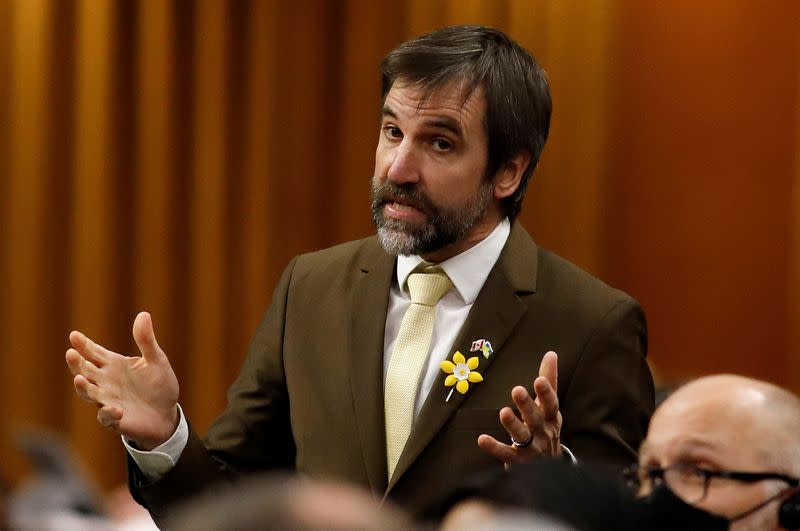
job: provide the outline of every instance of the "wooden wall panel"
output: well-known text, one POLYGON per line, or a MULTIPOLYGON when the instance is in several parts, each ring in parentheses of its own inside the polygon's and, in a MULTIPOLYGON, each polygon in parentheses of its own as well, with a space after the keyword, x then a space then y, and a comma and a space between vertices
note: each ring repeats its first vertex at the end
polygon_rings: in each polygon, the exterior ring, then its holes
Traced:
MULTIPOLYGON (((243 82, 245 109, 241 126, 245 133, 242 173, 242 186, 232 191, 232 195, 241 207, 233 210, 231 218, 238 222, 237 236, 231 254, 242 258, 230 276, 231 288, 227 311, 235 316, 228 333, 232 341, 229 356, 243 355, 250 338, 268 303, 275 283, 269 276, 269 271, 285 264, 278 263, 276 246, 267 229, 273 224, 269 204, 273 191, 269 185, 269 176, 273 174, 273 154, 270 148, 276 143, 278 132, 268 125, 276 107, 275 90, 279 77, 276 65, 279 44, 277 40, 279 20, 274 14, 273 2, 254 2, 246 25, 246 73, 243 82)), ((238 372, 238 364, 234 362, 229 364, 225 377, 229 383, 238 372)))
MULTIPOLYGON (((6 212, 10 209, 8 200, 10 177, 10 166, 9 162, 10 152, 11 127, 0 127, 0 221, 0 277, 0 287, 5 291, 8 285, 9 276, 7 255, 10 244, 10 235, 7 227, 6 218, 2 213, 6 212)), ((13 17, 11 2, 0 2, 0 116, 6 116, 10 121, 11 111, 10 87, 11 83, 11 61, 13 17)), ((8 334, 8 329, 6 325, 8 318, 7 311, 8 305, 0 303, 0 352, 4 352, 7 344, 4 339, 8 334)), ((0 407, 0 427, 7 425, 7 409, 0 407)), ((0 357, 0 367, 6 369, 6 361, 0 357)), ((8 448, 0 444, 0 452, 8 448)), ((0 400, 7 398, 0 394, 0 400)))
MULTIPOLYGON (((136 311, 147 308, 182 384, 182 403, 201 432, 218 411, 280 273, 293 255, 370 234, 369 185, 378 130, 379 60, 403 39, 451 23, 495 24, 532 51, 548 72, 555 102, 551 135, 520 217, 538 241, 641 299, 649 316, 653 362, 667 380, 720 371, 744 372, 800 388, 800 256, 800 42, 800 4, 793 2, 640 3, 629 0, 591 0, 579 3, 520 0, 421 1, 315 0, 182 1, 0 0, 0 368, 13 379, 0 388, 0 421, 6 430, 22 421, 65 432, 106 488, 123 480, 122 454, 117 437, 96 425, 93 408, 75 398, 62 360, 68 331, 77 327, 117 351, 136 352, 129 329, 136 311)), ((6 441, 4 471, 17 480, 25 469, 6 441)))
POLYGON ((291 256, 314 249, 331 240, 331 230, 335 225, 329 222, 334 217, 335 206, 326 199, 336 185, 336 179, 329 176, 336 163, 336 128, 326 126, 341 120, 341 109, 330 102, 338 102, 341 97, 341 63, 329 61, 329 57, 340 57, 341 49, 340 34, 334 30, 341 24, 338 2, 302 0, 289 3, 281 3, 278 12, 282 22, 278 34, 283 42, 293 42, 292 46, 282 47, 277 66, 280 77, 277 95, 280 106, 276 111, 272 126, 282 133, 282 142, 275 147, 275 162, 269 184, 275 193, 270 207, 277 216, 272 221, 281 223, 273 234, 283 260, 274 273, 281 271, 291 256), (296 32, 304 35, 304 39, 295 39, 296 32))
MULTIPOLYGON (((791 208, 792 217, 791 236, 790 276, 790 287, 787 293, 789 300, 789 341, 786 354, 788 362, 788 372, 789 385, 800 394, 800 67, 796 71, 798 91, 795 97, 794 117, 795 121, 794 138, 794 177, 791 196, 792 203, 791 208)), ((800 57, 800 39, 795 48, 796 52, 800 57)))
POLYGON ((448 4, 449 0, 409 0, 407 4, 408 8, 407 32, 407 36, 417 35, 431 31, 446 24, 448 13, 448 4))
POLYGON ((520 219, 533 234, 538 243, 555 251, 595 274, 605 274, 603 258, 608 233, 605 213, 615 199, 609 195, 605 184, 611 171, 608 160, 608 131, 610 127, 610 51, 614 22, 610 2, 594 1, 579 4, 566 2, 528 2, 520 0, 512 3, 510 34, 533 53, 548 75, 553 101, 553 111, 550 134, 538 167, 533 175, 520 219))
MULTIPOLYGON (((75 5, 75 22, 76 56, 74 86, 75 117, 74 122, 75 154, 73 167, 71 225, 70 324, 109 346, 113 350, 124 351, 128 343, 121 341, 124 336, 126 312, 116 310, 128 306, 122 291, 126 265, 121 259, 121 246, 130 244, 121 237, 125 214, 117 200, 117 191, 122 182, 115 173, 115 155, 119 156, 117 138, 121 128, 115 117, 114 79, 115 73, 112 38, 117 30, 115 8, 118 4, 79 0, 75 5)), ((105 479, 122 477, 116 472, 123 463, 118 453, 119 439, 100 426, 94 418, 94 407, 74 401, 70 423, 73 439, 84 458, 90 458, 105 479)), ((56 359, 57 350, 50 355, 56 359)))
POLYGON ((668 380, 719 371, 741 372, 789 385, 787 301, 791 216, 791 193, 796 150, 797 68, 798 4, 785 4, 782 9, 767 9, 759 2, 693 4, 688 16, 684 5, 626 2, 619 33, 614 74, 616 120, 611 151, 614 161, 614 194, 624 201, 612 212, 614 238, 608 249, 610 279, 626 286, 643 301, 650 319, 652 359, 668 380))
POLYGON ((509 8, 507 0, 449 0, 447 7, 447 16, 446 25, 459 24, 479 24, 486 25, 498 28, 506 28, 508 23, 509 8))
MULTIPOLYGON (((168 353, 178 348, 174 334, 179 314, 182 310, 176 287, 176 268, 170 266, 180 260, 174 243, 176 228, 172 220, 184 213, 173 174, 175 145, 173 136, 172 109, 175 102, 175 72, 174 13, 171 3, 160 0, 144 0, 137 3, 138 15, 136 64, 137 78, 135 107, 137 111, 136 138, 136 168, 134 198, 134 274, 131 280, 134 286, 134 313, 144 309, 151 313, 159 342, 168 353)), ((130 321, 134 316, 117 314, 117 319, 130 321)))
MULTIPOLYGON (((50 47, 52 30, 49 5, 44 0, 12 5, 10 16, 9 54, 8 121, 10 127, 8 155, 8 181, 4 184, 7 206, 1 213, 6 248, 3 285, 4 323, 2 338, 2 374, 7 375, 2 388, 2 408, 6 434, 11 437, 22 424, 44 424, 54 420, 58 412, 48 409, 47 389, 54 383, 52 371, 42 371, 47 359, 47 334, 43 334, 36 316, 43 302, 48 300, 45 281, 42 277, 40 265, 46 261, 47 229, 45 216, 48 200, 49 164, 45 154, 49 113, 48 75, 52 51, 50 47), (26 400, 29 386, 34 386, 43 392, 26 400)), ((23 469, 23 462, 12 451, 7 466, 12 477, 23 469)), ((2 442, 6 450, 12 441, 6 436, 2 442)))
POLYGON ((191 319, 189 353, 193 361, 188 364, 189 376, 183 396, 194 415, 201 431, 205 429, 216 411, 223 407, 226 384, 222 379, 226 358, 220 354, 228 348, 224 339, 226 272, 225 211, 227 188, 225 181, 226 138, 229 133, 226 118, 227 87, 226 80, 226 47, 228 43, 229 20, 228 4, 212 0, 204 0, 195 4, 194 109, 195 124, 193 142, 192 188, 188 199, 191 213, 190 304, 188 311, 191 319))

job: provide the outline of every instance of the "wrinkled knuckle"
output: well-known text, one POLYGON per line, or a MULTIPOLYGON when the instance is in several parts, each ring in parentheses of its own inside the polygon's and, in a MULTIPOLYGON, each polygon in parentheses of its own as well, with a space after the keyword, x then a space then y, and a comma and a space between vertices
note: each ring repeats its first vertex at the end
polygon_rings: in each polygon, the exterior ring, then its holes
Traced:
POLYGON ((79 397, 83 400, 87 402, 94 403, 95 401, 89 396, 87 392, 81 389, 77 389, 77 393, 79 397))
POLYGON ((103 411, 104 410, 100 410, 97 415, 97 419, 99 423, 105 427, 109 427, 110 425, 110 421, 106 416, 103 411))

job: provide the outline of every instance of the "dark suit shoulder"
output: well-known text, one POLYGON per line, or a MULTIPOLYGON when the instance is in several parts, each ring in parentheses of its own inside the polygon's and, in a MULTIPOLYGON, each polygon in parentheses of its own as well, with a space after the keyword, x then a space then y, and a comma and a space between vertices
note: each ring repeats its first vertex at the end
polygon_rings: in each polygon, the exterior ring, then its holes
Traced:
POLYGON ((561 312, 565 312, 575 319, 583 317, 593 319, 600 317, 619 305, 638 307, 638 302, 625 292, 611 286, 567 260, 546 249, 538 247, 537 291, 538 295, 561 312))
POLYGON ((315 298, 330 295, 333 300, 340 300, 342 295, 350 292, 366 272, 377 271, 390 273, 394 265, 394 257, 386 253, 379 244, 375 236, 363 239, 349 242, 325 249, 301 255, 295 258, 289 286, 289 296, 300 302, 311 302, 315 298))
POLYGON ((324 249, 315 251, 300 255, 296 259, 294 276, 328 276, 332 274, 339 274, 343 271, 350 271, 358 269, 380 260, 392 259, 381 247, 374 235, 363 239, 346 242, 324 249))

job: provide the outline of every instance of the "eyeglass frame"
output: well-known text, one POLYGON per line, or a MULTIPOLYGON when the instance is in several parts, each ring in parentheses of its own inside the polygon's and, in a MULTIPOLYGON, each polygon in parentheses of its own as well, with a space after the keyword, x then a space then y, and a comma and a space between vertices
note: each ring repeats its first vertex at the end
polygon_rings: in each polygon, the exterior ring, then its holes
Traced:
POLYGON ((690 471, 695 475, 703 477, 703 489, 702 496, 693 501, 683 500, 690 504, 698 503, 707 496, 709 485, 713 478, 723 478, 750 484, 766 480, 779 480, 787 483, 790 489, 798 488, 800 484, 800 479, 785 474, 774 472, 751 472, 724 470, 711 470, 693 465, 682 463, 677 463, 667 467, 641 466, 637 464, 627 467, 624 472, 624 476, 629 484, 634 483, 640 488, 642 481, 640 471, 644 470, 647 478, 655 485, 657 482, 669 486, 669 484, 665 479, 665 473, 670 470, 681 470, 690 471))

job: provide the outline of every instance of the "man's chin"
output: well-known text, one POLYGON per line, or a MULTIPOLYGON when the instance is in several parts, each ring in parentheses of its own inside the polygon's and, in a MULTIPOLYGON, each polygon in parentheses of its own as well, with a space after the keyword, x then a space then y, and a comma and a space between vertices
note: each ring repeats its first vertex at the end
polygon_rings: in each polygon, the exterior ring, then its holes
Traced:
POLYGON ((409 231, 394 227, 389 224, 384 224, 378 228, 377 233, 378 241, 387 253, 395 255, 410 255, 419 254, 425 251, 423 243, 418 235, 409 232, 409 231))

